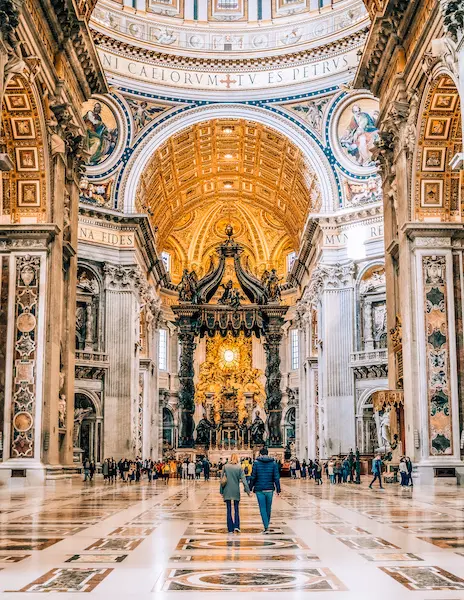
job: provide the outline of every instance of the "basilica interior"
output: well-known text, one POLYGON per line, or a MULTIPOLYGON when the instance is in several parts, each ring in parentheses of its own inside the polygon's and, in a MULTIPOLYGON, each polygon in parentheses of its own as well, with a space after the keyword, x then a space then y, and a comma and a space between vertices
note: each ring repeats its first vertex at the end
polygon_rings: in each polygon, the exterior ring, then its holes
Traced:
POLYGON ((464 162, 462 102, 464 95, 464 6, 462 0, 0 0, 0 593, 87 592, 106 597, 181 597, 180 592, 294 592, 298 598, 311 591, 343 592, 348 599, 405 597, 420 589, 427 600, 457 599, 464 594, 464 329, 464 162), (242 526, 231 541, 225 522, 223 464, 240 462, 246 480, 263 452, 277 462, 283 491, 276 500, 271 535, 262 539, 257 501, 242 494, 242 526), (380 491, 368 489, 380 460, 380 491), (120 470, 112 482, 111 464, 120 470))

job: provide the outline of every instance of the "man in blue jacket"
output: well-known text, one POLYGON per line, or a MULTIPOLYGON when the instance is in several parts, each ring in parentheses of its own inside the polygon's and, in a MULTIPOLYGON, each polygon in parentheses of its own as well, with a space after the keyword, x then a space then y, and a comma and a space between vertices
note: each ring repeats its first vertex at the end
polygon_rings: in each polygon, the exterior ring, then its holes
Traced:
POLYGON ((254 463, 250 480, 250 490, 255 492, 258 502, 261 516, 264 528, 263 533, 268 533, 271 515, 272 502, 274 491, 279 495, 281 491, 279 470, 276 462, 273 458, 268 456, 268 448, 262 448, 259 456, 254 463))

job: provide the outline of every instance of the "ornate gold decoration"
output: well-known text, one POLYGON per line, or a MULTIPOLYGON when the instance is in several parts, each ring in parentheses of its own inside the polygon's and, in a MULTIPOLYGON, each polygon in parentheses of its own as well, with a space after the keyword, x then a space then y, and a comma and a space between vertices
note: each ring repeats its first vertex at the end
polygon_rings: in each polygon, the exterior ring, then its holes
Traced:
MULTIPOLYGON (((300 238, 308 211, 317 210, 320 199, 319 185, 315 175, 306 163, 301 151, 284 136, 263 125, 248 121, 235 119, 227 120, 210 121, 191 126, 169 139, 154 154, 142 177, 137 193, 136 201, 138 209, 144 206, 150 209, 153 222, 158 228, 158 247, 171 253, 171 274, 174 282, 178 282, 184 268, 194 269, 200 278, 207 272, 217 244, 222 242, 226 225, 230 224, 234 230, 234 239, 245 247, 243 264, 258 277, 267 269, 276 268, 280 275, 285 273, 286 254, 299 248, 300 238)), ((226 277, 231 277, 232 273, 226 272, 226 277)))
POLYGON ((433 83, 427 97, 424 110, 418 121, 418 148, 415 168, 416 172, 415 203, 413 210, 413 219, 421 221, 428 217, 439 217, 441 221, 460 221, 463 210, 462 205, 464 194, 464 190, 459 171, 451 169, 450 162, 455 155, 462 151, 461 106, 458 91, 452 79, 446 76, 440 76, 433 83))
POLYGON ((253 368, 252 361, 252 340, 242 335, 236 338, 229 334, 225 339, 218 335, 206 340, 206 360, 200 366, 200 373, 198 382, 196 386, 195 399, 196 404, 202 404, 205 410, 211 405, 213 409, 214 423, 219 424, 224 392, 228 390, 236 390, 239 424, 251 419, 246 406, 246 394, 253 397, 253 407, 258 405, 263 409, 265 396, 262 381, 263 374, 261 370, 253 368), (212 402, 207 396, 214 395, 212 402))

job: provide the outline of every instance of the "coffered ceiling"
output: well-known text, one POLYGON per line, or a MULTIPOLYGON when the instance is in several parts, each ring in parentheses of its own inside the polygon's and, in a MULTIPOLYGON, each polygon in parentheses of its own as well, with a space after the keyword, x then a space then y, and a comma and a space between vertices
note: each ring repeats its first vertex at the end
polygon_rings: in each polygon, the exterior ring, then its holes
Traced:
POLYGON ((236 239, 244 244, 250 265, 257 273, 271 266, 284 270, 285 255, 299 247, 300 236, 309 211, 318 209, 320 199, 319 186, 300 151, 292 142, 272 129, 250 121, 221 119, 190 126, 164 143, 154 154, 141 180, 137 194, 138 209, 150 212, 153 223, 158 229, 158 246, 160 250, 169 250, 173 256, 173 279, 184 267, 205 270, 217 243, 224 240, 224 227, 229 221, 234 225, 236 239))

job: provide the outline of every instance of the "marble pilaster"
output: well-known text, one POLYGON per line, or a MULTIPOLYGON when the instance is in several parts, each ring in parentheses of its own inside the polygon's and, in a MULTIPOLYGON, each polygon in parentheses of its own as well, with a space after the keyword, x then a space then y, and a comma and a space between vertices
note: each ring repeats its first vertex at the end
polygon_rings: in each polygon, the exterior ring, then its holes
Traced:
POLYGON ((321 265, 318 268, 317 276, 320 282, 320 331, 321 345, 319 357, 320 372, 319 374, 320 400, 321 454, 326 457, 336 453, 346 453, 355 447, 355 417, 354 384, 350 364, 350 354, 353 345, 354 285, 353 279, 354 269, 352 264, 321 265))

